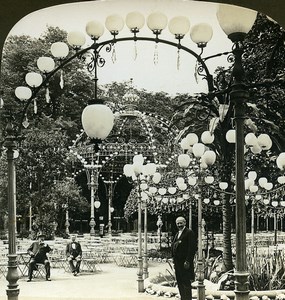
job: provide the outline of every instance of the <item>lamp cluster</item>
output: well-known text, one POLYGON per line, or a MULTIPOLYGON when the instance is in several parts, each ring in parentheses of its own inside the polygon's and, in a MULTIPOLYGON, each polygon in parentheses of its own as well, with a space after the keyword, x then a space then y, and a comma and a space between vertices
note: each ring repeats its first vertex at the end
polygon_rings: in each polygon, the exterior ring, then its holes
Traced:
MULTIPOLYGON (((175 16, 168 20, 168 18, 163 12, 157 11, 152 13, 146 17, 138 11, 134 11, 127 14, 125 18, 117 14, 113 14, 105 18, 105 26, 96 20, 88 22, 86 25, 86 32, 93 40, 97 40, 103 35, 106 28, 113 36, 115 38, 124 27, 126 25, 131 32, 135 35, 143 28, 146 22, 149 29, 157 36, 168 27, 169 32, 174 35, 174 37, 180 40, 189 32, 192 40, 195 43, 200 47, 205 47, 212 37, 213 33, 212 27, 206 23, 197 24, 191 27, 190 19, 186 16, 175 16)), ((217 18, 223 30, 228 36, 234 33, 246 33, 251 29, 256 17, 256 12, 251 10, 246 9, 239 7, 224 5, 220 5, 217 14, 217 18)), ((71 32, 68 36, 68 43, 77 49, 81 47, 86 43, 85 35, 80 32, 71 32)), ((62 45, 58 45, 61 47, 64 55, 66 52, 66 47, 62 45)))
MULTIPOLYGON (((268 179, 265 177, 260 177, 257 181, 257 172, 253 171, 248 172, 248 177, 245 181, 245 189, 250 191, 251 195, 255 195, 255 199, 259 201, 263 199, 263 203, 266 205, 270 204, 270 198, 271 198, 271 206, 277 207, 279 204, 284 207, 285 206, 285 202, 283 199, 283 193, 285 181, 285 175, 278 176, 277 181, 280 187, 274 187, 274 184, 272 182, 268 182, 268 179), (275 192, 276 197, 269 196, 275 192), (279 189, 281 193, 278 194, 279 189)), ((285 156, 281 153, 277 159, 277 166, 282 170, 285 165, 285 159, 282 164, 282 157, 285 156)))
MULTIPOLYGON (((272 146, 272 141, 269 135, 263 133, 256 136, 254 133, 250 132, 245 137, 245 143, 250 149, 252 153, 257 154, 261 153, 262 150, 269 150, 272 146)), ((226 140, 230 143, 235 143, 236 141, 236 134, 234 129, 230 129, 226 134, 226 140)))
MULTIPOLYGON (((198 137, 195 133, 190 133, 184 138, 182 140, 180 144, 184 152, 189 152, 193 154, 194 158, 199 159, 201 169, 205 169, 209 166, 214 164, 216 159, 216 153, 208 148, 206 145, 211 144, 214 140, 214 136, 209 131, 205 131, 201 136, 201 143, 198 137)), ((178 155, 178 163, 181 168, 188 168, 191 161, 190 155, 186 153, 178 155)))
POLYGON ((124 165, 123 172, 126 177, 131 177, 133 181, 134 180, 145 180, 145 176, 146 177, 152 176, 152 179, 154 183, 158 183, 161 179, 161 174, 158 172, 156 172, 157 165, 154 163, 150 163, 144 164, 145 159, 142 154, 138 154, 133 157, 133 164, 128 164, 124 165))

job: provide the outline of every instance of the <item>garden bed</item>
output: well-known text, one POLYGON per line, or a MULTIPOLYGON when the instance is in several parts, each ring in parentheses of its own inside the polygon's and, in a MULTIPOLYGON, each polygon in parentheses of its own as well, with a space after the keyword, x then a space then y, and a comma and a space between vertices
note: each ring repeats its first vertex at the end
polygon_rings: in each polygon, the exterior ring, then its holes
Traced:
MULTIPOLYGON (((168 281, 163 276, 159 275, 159 277, 154 277, 145 279, 145 283, 146 293, 153 295, 171 298, 171 297, 178 298, 179 294, 177 286, 169 286, 168 281)), ((204 280, 205 287, 205 291, 206 299, 234 299, 235 295, 234 291, 230 291, 218 290, 218 285, 211 282, 207 280, 204 280)), ((249 293, 249 297, 256 297, 264 299, 285 299, 285 290, 270 290, 266 291, 252 291, 249 293)), ((197 299, 196 281, 191 285, 195 288, 192 289, 192 297, 197 299)), ((175 285, 172 281, 171 284, 175 285)))

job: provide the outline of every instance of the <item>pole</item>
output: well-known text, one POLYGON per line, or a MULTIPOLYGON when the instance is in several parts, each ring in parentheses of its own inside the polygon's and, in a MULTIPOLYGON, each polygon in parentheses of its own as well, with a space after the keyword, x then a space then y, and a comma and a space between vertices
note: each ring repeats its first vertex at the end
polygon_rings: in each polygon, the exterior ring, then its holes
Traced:
POLYGON ((110 182, 109 193, 108 210, 108 233, 111 237, 112 233, 112 227, 111 210, 112 199, 113 185, 113 181, 110 182))
POLYGON ((192 201, 190 197, 189 202, 189 229, 192 229, 192 201))
POLYGON ((138 270, 137 274, 138 288, 138 292, 140 293, 144 292, 144 288, 143 271, 142 249, 142 225, 142 218, 141 213, 142 215, 141 208, 141 197, 140 184, 138 184, 139 188, 137 189, 139 190, 138 197, 138 270))
POLYGON ((277 245, 277 229, 278 231, 277 224, 277 211, 275 208, 274 217, 274 245, 277 245))
POLYGON ((254 248, 254 210, 253 203, 252 201, 251 214, 251 227, 252 243, 252 252, 254 248))
POLYGON ((32 204, 30 199, 29 204, 29 234, 31 234, 32 230, 32 204))
POLYGON ((243 50, 237 42, 233 51, 235 58, 233 73, 234 82, 230 94, 230 99, 234 105, 235 113, 235 130, 236 134, 235 153, 235 165, 236 187, 236 267, 234 275, 235 275, 235 296, 236 300, 249 300, 249 287, 248 278, 249 274, 247 270, 246 243, 246 217, 245 194, 244 171, 244 131, 245 103, 248 98, 248 93, 245 84, 243 83, 244 77, 244 71, 242 67, 242 58, 243 50))
MULTIPOLYGON (((159 250, 161 250, 161 237, 162 233, 161 231, 163 223, 161 217, 161 215, 158 215, 158 219, 156 224, 158 228, 157 232, 159 239, 159 250)), ((166 227, 167 229, 167 226, 166 227)))
POLYGON ((90 179, 91 197, 91 205, 90 222, 89 221, 90 229, 90 236, 95 236, 95 224, 96 226, 94 215, 94 197, 95 199, 94 192, 94 188, 95 184, 94 179, 94 175, 93 162, 92 160, 91 174, 90 179))
POLYGON ((143 269, 144 279, 148 278, 149 277, 148 266, 148 255, 147 251, 148 247, 147 246, 148 239, 147 232, 148 234, 147 227, 147 204, 145 201, 144 216, 144 252, 143 269))
POLYGON ((69 234, 69 229, 70 223, 69 222, 69 218, 68 203, 66 206, 66 214, 65 225, 66 229, 65 232, 68 236, 69 234))
POLYGON ((198 198, 198 251, 197 270, 197 282, 198 280, 197 289, 197 300, 205 300, 205 294, 204 275, 204 266, 203 261, 202 242, 202 202, 201 193, 198 198))
POLYGON ((8 283, 6 292, 9 300, 18 300, 19 290, 17 282, 19 278, 17 267, 16 241, 16 212, 15 189, 15 167, 14 160, 15 138, 13 134, 13 130, 11 122, 9 123, 6 129, 7 135, 4 145, 7 149, 6 155, 7 153, 8 173, 8 240, 9 244, 8 253, 8 271, 6 277, 8 283))

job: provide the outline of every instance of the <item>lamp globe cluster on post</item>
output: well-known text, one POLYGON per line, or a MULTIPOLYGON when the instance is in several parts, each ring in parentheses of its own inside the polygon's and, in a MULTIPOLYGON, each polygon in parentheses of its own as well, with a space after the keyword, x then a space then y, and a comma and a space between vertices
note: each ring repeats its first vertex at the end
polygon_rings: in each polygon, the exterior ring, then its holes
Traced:
POLYGON ((138 154, 133 157, 133 164, 126 164, 123 169, 124 175, 132 179, 136 183, 138 202, 138 270, 137 274, 138 288, 138 292, 144 292, 144 278, 142 277, 148 278, 147 245, 147 201, 149 197, 147 192, 148 186, 147 182, 151 177, 154 183, 158 183, 161 179, 161 174, 158 172, 156 172, 157 166, 155 163, 148 163, 144 164, 145 159, 142 154, 138 154), (144 204, 145 209, 144 232, 144 246, 145 244, 144 253, 144 260, 143 262, 142 251, 142 204, 144 204))
MULTIPOLYGON (((181 144, 183 151, 189 153, 183 153, 178 156, 178 163, 181 168, 186 169, 189 167, 191 160, 197 164, 198 168, 197 177, 191 176, 188 177, 188 183, 193 186, 197 185, 198 189, 202 186, 202 181, 203 171, 207 168, 215 163, 216 157, 216 153, 205 146, 210 144, 214 141, 214 137, 208 130, 201 135, 201 143, 198 137, 195 133, 189 133, 186 137, 182 139, 181 144)), ((202 199, 201 190, 199 190, 200 194, 197 196, 198 200, 198 248, 197 271, 197 294, 198 300, 206 299, 205 298, 204 271, 203 251, 202 240, 202 199)), ((207 183, 212 183, 212 177, 210 178, 205 179, 207 183)), ((183 183, 179 183, 178 187, 183 189, 183 183)), ((193 165, 190 166, 193 168, 193 165)))

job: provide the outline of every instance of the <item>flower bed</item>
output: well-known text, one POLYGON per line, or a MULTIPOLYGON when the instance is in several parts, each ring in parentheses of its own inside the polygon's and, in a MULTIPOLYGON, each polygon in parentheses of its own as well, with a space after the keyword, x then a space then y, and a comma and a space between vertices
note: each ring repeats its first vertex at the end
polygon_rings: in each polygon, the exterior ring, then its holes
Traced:
MULTIPOLYGON (((177 288, 171 280, 171 278, 164 276, 160 274, 159 276, 145 279, 145 285, 146 289, 145 291, 147 294, 159 296, 167 298, 174 298, 179 299, 179 293, 177 288)), ((225 300, 230 299, 234 299, 235 295, 234 291, 229 291, 217 290, 218 285, 211 282, 207 280, 204 280, 205 287, 205 291, 206 299, 212 300, 213 299, 221 299, 225 300)), ((260 299, 265 300, 269 299, 284 300, 285 298, 285 290, 270 290, 268 291, 252 291, 248 294, 251 300, 256 300, 260 299)), ((191 285, 194 287, 192 291, 192 297, 197 299, 196 281, 191 285)))

